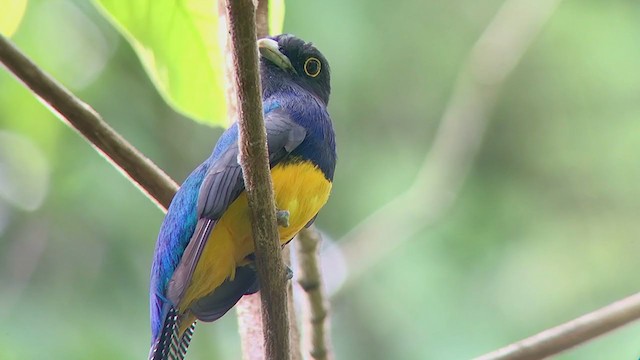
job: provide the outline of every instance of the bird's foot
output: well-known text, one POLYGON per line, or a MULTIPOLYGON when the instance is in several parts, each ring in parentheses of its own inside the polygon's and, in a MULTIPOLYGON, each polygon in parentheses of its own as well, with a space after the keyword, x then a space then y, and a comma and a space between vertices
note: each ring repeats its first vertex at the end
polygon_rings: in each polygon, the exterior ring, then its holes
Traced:
POLYGON ((286 278, 287 280, 291 280, 293 277, 293 271, 290 267, 286 266, 285 265, 285 270, 286 278))
MULTIPOLYGON (((246 265, 245 266, 252 270, 257 272, 257 271, 254 254, 251 254, 246 258, 252 260, 246 265)), ((290 267, 285 265, 285 275, 287 280, 291 280, 293 277, 293 271, 290 267)))
POLYGON ((276 215, 277 223, 278 225, 286 228, 289 227, 289 220, 290 212, 287 210, 278 210, 276 211, 276 215))

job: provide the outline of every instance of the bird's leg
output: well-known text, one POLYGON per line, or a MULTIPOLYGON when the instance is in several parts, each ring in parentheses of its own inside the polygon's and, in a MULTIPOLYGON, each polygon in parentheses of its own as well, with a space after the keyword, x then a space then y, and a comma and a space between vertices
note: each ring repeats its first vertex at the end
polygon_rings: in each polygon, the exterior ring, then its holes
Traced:
POLYGON ((286 228, 289 227, 289 220, 290 212, 287 210, 277 210, 276 213, 277 223, 278 225, 286 228))
MULTIPOLYGON (((253 253, 244 258, 249 262, 245 266, 254 271, 258 271, 257 270, 255 262, 255 254, 253 253)), ((285 264, 285 272, 287 280, 291 280, 293 277, 293 270, 287 266, 285 264)))
POLYGON ((285 265, 285 271, 287 280, 291 280, 293 277, 293 270, 289 267, 285 265))

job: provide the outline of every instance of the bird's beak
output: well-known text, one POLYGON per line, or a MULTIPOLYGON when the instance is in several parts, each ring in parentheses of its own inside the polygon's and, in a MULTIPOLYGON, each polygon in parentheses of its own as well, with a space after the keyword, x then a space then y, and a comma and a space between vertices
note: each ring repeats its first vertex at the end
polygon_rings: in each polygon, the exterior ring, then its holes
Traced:
POLYGON ((260 55, 265 58, 277 66, 286 71, 290 71, 297 74, 296 70, 292 65, 290 59, 279 50, 279 45, 274 39, 264 38, 257 41, 260 55))

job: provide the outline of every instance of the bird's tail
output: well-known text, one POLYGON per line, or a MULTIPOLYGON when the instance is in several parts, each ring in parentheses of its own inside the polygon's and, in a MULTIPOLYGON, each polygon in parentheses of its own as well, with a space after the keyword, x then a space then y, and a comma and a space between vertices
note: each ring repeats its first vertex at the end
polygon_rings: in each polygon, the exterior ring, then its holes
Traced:
POLYGON ((149 355, 149 360, 183 360, 185 356, 195 329, 196 321, 192 321, 185 329, 181 324, 182 321, 173 306, 166 315, 163 327, 159 337, 152 345, 149 355))

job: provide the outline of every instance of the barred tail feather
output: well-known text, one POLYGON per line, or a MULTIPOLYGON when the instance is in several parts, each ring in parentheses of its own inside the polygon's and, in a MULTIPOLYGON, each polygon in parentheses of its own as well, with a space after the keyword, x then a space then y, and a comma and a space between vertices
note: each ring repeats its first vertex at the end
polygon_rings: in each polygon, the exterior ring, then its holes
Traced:
POLYGON ((182 334, 180 334, 180 319, 175 309, 171 307, 165 318, 164 325, 161 333, 157 340, 152 345, 149 356, 149 360, 183 360, 185 356, 192 337, 195 330, 195 322, 186 328, 182 334))
POLYGON ((189 345, 193 336, 193 334, 195 330, 195 322, 193 322, 186 330, 183 334, 181 338, 180 343, 178 347, 179 353, 178 351, 179 355, 176 359, 183 360, 186 354, 189 345))

